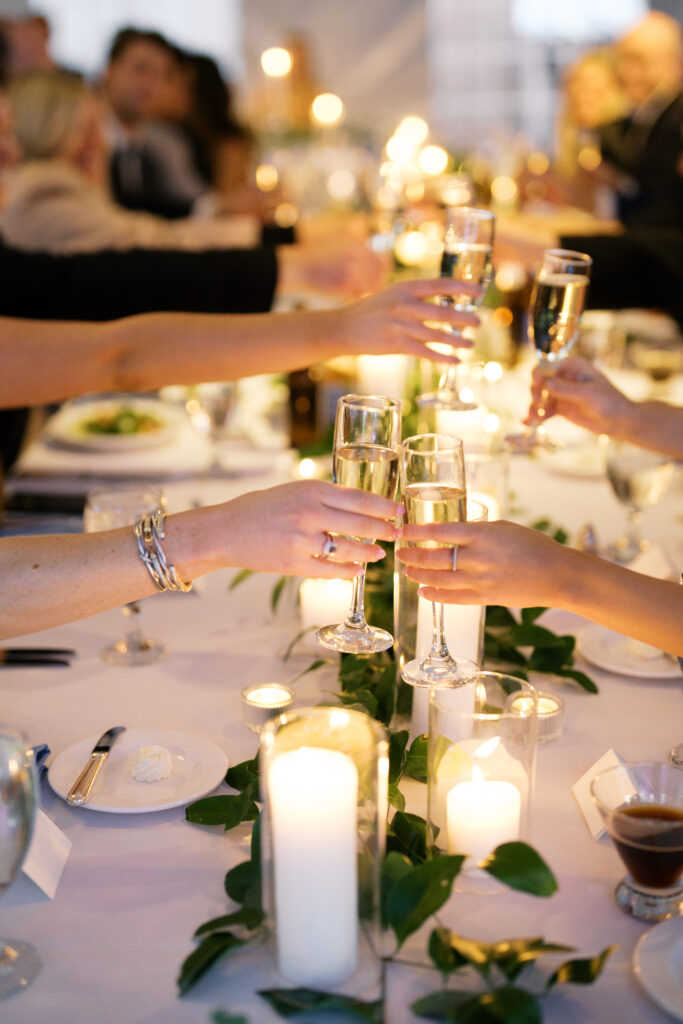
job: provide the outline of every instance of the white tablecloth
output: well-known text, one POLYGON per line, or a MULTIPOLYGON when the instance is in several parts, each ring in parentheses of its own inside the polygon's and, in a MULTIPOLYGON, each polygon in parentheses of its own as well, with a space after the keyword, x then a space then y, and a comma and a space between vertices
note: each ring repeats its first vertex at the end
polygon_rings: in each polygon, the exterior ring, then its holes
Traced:
MULTIPOLYGON (((0 902, 0 933, 35 944, 44 963, 32 987, 0 1003, 2 1024, 69 1024, 96 1021, 100 1024, 206 1024, 216 1007, 247 1015, 253 1024, 280 1020, 254 992, 274 982, 265 970, 263 950, 241 951, 217 965, 185 999, 177 998, 175 982, 182 959, 193 949, 192 934, 197 925, 228 910, 223 885, 224 872, 247 856, 246 828, 227 833, 186 824, 182 808, 145 815, 112 815, 70 807, 42 783, 43 809, 74 843, 54 901, 49 900, 21 875, 0 902)), ((240 721, 240 689, 262 679, 288 681, 311 662, 310 653, 282 662, 282 653, 297 630, 294 601, 285 597, 275 618, 270 615, 268 598, 273 577, 253 577, 229 593, 227 570, 201 580, 197 595, 161 595, 143 603, 145 630, 169 643, 169 657, 149 668, 117 669, 102 663, 97 653, 122 630, 119 610, 29 637, 27 643, 74 647, 79 653, 70 668, 6 670, 1 674, 2 717, 23 727, 33 744, 47 742, 54 753, 113 724, 183 730, 201 735, 223 747, 232 764, 254 755, 255 740, 240 721)), ((545 999, 544 1020, 553 1024, 583 1024, 587 1021, 663 1023, 669 1019, 641 989, 630 968, 635 944, 648 928, 617 909, 612 894, 623 869, 609 841, 593 842, 570 792, 571 784, 611 746, 627 759, 661 759, 683 736, 681 680, 655 682, 615 675, 579 664, 599 683, 600 695, 591 697, 573 685, 545 679, 542 687, 562 693, 567 705, 564 737, 539 749, 533 842, 559 877, 559 893, 547 901, 516 894, 492 897, 455 896, 452 911, 462 934, 488 939, 543 935, 547 940, 576 946, 579 955, 593 955, 611 943, 619 946, 594 986, 561 986, 545 999)), ((522 522, 543 511, 571 529, 590 518, 605 543, 620 533, 624 515, 603 479, 579 479, 548 472, 524 459, 514 460, 511 483, 522 522)), ((393 966, 389 970, 387 1021, 397 1024, 414 1020, 409 1003, 440 985, 438 973, 393 966)), ((646 519, 646 532, 664 542, 675 563, 683 567, 679 484, 646 519)), ((171 506, 183 507, 199 495, 211 502, 266 481, 255 479, 169 486, 171 506)), ((335 673, 325 668, 296 682, 298 700, 312 701, 334 684, 335 673)), ((548 619, 553 628, 574 632, 583 624, 568 614, 552 612, 548 619)))

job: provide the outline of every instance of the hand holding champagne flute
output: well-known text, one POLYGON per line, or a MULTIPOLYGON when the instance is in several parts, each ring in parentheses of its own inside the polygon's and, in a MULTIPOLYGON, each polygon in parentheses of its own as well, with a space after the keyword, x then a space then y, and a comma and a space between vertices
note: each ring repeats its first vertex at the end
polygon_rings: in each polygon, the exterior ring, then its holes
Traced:
MULTIPOLYGON (((401 416, 400 403, 390 398, 375 396, 347 395, 339 399, 336 416, 333 458, 334 482, 343 486, 361 489, 392 500, 395 496, 398 484, 398 456, 401 416)), ((366 624, 364 609, 364 590, 365 570, 362 566, 354 580, 351 608, 344 623, 326 626, 317 632, 317 639, 327 648, 346 653, 372 653, 387 649, 393 644, 393 637, 386 631, 366 624)))

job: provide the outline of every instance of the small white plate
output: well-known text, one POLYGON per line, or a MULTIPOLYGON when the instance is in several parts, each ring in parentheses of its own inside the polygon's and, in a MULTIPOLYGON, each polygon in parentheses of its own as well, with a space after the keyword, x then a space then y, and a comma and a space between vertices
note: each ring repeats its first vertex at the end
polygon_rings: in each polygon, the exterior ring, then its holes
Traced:
POLYGON ((586 660, 599 667, 615 673, 641 678, 654 679, 682 679, 681 671, 676 661, 662 652, 653 657, 639 657, 629 649, 629 639, 623 635, 596 624, 592 625, 581 631, 577 638, 577 650, 586 660))
POLYGON ((645 990, 658 1005, 678 1020, 683 1021, 683 917, 671 917, 659 923, 641 937, 636 946, 633 959, 634 972, 645 990))
POLYGON ((46 424, 44 437, 50 444, 73 450, 91 452, 121 452, 136 451, 167 444, 174 438, 178 423, 178 410, 157 400, 124 395, 85 401, 81 400, 66 403, 46 424), (149 431, 127 434, 102 434, 86 432, 84 424, 100 415, 113 415, 124 409, 129 409, 138 414, 147 414, 158 422, 159 426, 149 431))
MULTIPOLYGON (((85 807, 93 810, 112 813, 143 813, 168 809, 190 803, 208 794, 219 785, 227 772, 228 760, 224 752, 212 742, 200 736, 171 730, 137 728, 127 730, 118 737, 100 771, 85 807), (130 765, 141 747, 157 744, 168 749, 171 755, 173 768, 169 778, 151 783, 137 782, 130 774, 130 765)), ((95 735, 79 741, 58 754, 49 766, 48 779, 55 792, 64 799, 86 763, 99 736, 95 735)))

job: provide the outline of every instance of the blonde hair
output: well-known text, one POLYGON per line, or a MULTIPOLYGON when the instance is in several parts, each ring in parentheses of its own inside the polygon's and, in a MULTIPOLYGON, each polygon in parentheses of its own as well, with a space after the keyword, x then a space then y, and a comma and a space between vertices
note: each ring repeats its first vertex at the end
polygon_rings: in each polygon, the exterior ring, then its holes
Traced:
POLYGON ((90 91, 79 75, 61 71, 37 71, 26 74, 13 82, 9 91, 15 135, 24 153, 24 159, 46 159, 59 154, 74 128, 80 110, 90 91))

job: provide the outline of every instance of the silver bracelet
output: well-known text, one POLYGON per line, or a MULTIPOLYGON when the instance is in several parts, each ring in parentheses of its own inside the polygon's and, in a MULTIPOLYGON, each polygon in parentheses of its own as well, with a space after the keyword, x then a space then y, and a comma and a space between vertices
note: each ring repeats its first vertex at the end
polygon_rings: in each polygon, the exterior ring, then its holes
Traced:
POLYGON ((192 582, 186 582, 181 579, 173 564, 168 562, 161 542, 165 539, 164 522, 166 513, 159 509, 155 513, 142 515, 134 524, 134 533, 140 557, 148 571, 157 589, 161 592, 168 590, 179 590, 188 593, 192 588, 192 582))

